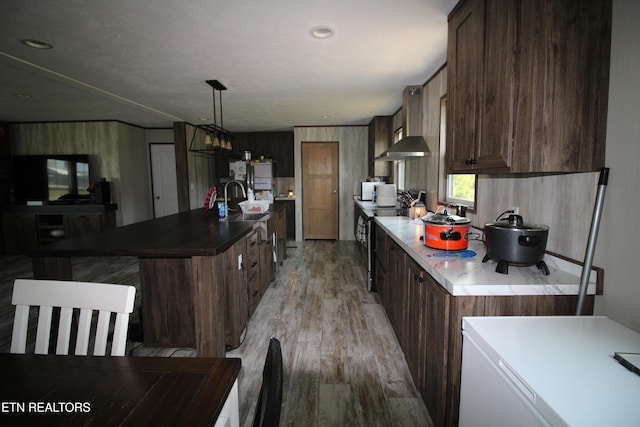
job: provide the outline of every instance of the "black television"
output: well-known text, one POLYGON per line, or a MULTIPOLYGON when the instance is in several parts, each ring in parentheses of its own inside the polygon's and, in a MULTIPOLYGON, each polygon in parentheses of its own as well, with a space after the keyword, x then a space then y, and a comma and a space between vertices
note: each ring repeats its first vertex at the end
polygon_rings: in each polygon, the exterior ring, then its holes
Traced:
POLYGON ((16 204, 25 204, 32 201, 68 203, 88 203, 90 199, 90 194, 88 190, 90 183, 90 168, 89 155, 77 154, 69 155, 18 155, 13 157, 12 168, 13 199, 16 204))

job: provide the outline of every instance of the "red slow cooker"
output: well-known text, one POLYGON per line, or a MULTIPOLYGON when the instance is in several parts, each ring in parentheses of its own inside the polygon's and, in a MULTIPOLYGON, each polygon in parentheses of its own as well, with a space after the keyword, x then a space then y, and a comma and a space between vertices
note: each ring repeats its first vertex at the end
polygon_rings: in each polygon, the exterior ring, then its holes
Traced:
POLYGON ((437 249, 448 250, 465 250, 468 246, 468 237, 471 219, 455 215, 450 215, 436 214, 427 217, 423 217, 424 227, 423 243, 428 247, 437 249))

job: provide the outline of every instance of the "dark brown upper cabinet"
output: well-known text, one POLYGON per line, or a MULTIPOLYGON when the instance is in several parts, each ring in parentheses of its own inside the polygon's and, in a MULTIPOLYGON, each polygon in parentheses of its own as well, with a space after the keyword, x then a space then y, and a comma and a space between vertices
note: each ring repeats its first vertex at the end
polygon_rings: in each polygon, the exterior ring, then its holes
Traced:
POLYGON ((447 65, 448 93, 446 164, 448 173, 496 173, 579 172, 596 171, 604 166, 611 24, 611 0, 567 1, 545 0, 463 0, 449 16, 447 65))
MULTIPOLYGON (((241 152, 246 150, 251 152, 253 160, 262 158, 275 160, 274 177, 294 177, 294 135, 293 131, 280 131, 278 132, 252 132, 234 133, 234 150, 241 152)), ((215 168, 217 177, 229 177, 228 159, 223 160, 216 160, 215 168)))
POLYGON ((391 163, 384 161, 375 161, 375 158, 382 153, 391 145, 393 139, 392 120, 392 116, 375 116, 368 126, 368 172, 369 176, 383 176, 387 177, 391 175, 391 163))

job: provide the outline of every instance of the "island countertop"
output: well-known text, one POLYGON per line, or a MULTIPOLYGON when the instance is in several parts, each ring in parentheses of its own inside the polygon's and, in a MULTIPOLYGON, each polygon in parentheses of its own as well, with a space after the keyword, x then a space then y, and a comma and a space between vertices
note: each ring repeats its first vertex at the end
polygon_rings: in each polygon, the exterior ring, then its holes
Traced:
POLYGON ((196 256, 214 256, 223 252, 252 231, 255 222, 247 221, 225 221, 218 219, 217 214, 200 208, 193 210, 155 219, 139 222, 103 232, 41 246, 31 251, 28 255, 36 257, 51 256, 127 256, 172 258, 196 256))

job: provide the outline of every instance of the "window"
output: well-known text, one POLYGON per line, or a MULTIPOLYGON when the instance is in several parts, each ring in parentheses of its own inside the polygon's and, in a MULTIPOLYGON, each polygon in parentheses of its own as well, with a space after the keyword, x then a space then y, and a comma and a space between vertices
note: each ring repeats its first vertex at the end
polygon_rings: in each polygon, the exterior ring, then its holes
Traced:
POLYGON ((475 207, 476 178, 476 174, 445 174, 446 167, 445 162, 446 140, 446 96, 441 98, 440 109, 440 184, 439 199, 452 204, 463 204, 471 207, 475 207))
MULTIPOLYGON (((405 160, 393 161, 394 167, 394 181, 398 190, 405 189, 405 160)), ((393 141, 394 144, 400 140, 403 136, 403 129, 399 128, 394 132, 393 141)))

